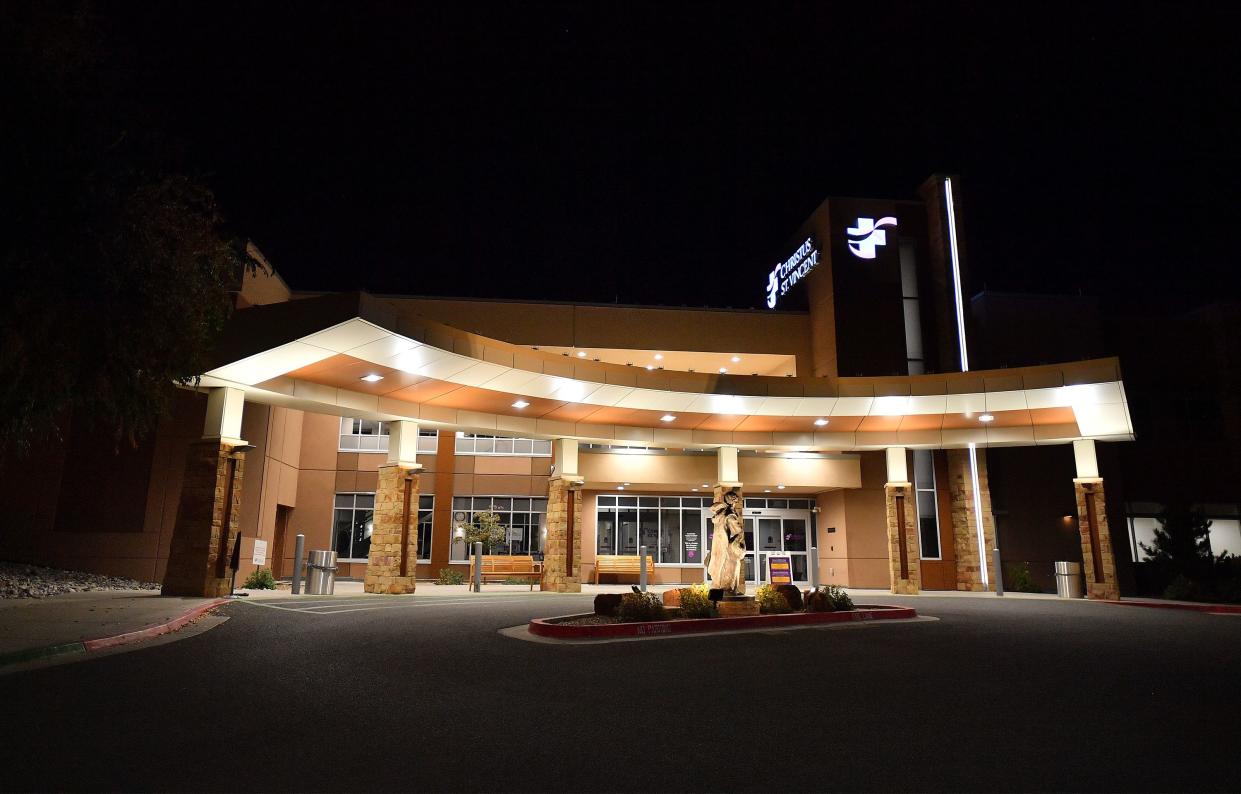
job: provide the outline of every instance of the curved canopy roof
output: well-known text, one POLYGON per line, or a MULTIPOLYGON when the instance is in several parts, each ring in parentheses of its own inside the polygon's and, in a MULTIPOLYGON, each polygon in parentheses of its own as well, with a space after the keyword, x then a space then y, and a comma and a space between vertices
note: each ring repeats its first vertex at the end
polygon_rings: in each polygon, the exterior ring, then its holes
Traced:
POLYGON ((728 445, 761 449, 841 451, 901 446, 938 448, 1065 443, 1075 439, 1132 440, 1133 431, 1117 360, 1103 359, 1028 368, 898 377, 829 379, 701 374, 612 365, 537 351, 396 313, 390 305, 363 293, 346 293, 249 309, 237 313, 219 347, 215 366, 202 376, 202 386, 229 386, 245 390, 247 400, 342 415, 415 420, 428 425, 478 432, 541 437, 570 437, 590 442, 680 448, 728 445))

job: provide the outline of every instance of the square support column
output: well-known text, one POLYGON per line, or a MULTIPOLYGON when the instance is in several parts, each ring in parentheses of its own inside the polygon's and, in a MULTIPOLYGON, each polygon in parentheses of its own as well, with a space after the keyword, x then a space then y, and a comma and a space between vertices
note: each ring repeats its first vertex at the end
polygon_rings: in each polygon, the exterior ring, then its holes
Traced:
POLYGON ((379 467, 369 557, 364 582, 364 591, 369 593, 412 594, 416 588, 415 578, 418 549, 417 517, 418 511, 419 467, 390 463, 379 467))
POLYGON ((1111 536, 1105 506, 1105 492, 1102 478, 1090 479, 1079 478, 1074 481, 1087 599, 1118 600, 1120 596, 1111 536))
POLYGON ((913 595, 920 593, 920 560, 918 538, 915 520, 916 504, 913 499, 915 491, 909 482, 896 483, 890 482, 885 485, 887 535, 891 590, 893 594, 913 595))
POLYGON ((994 521, 992 513, 985 450, 976 449, 978 488, 977 499, 970 464, 970 449, 953 449, 947 451, 952 524, 956 562, 956 590, 981 592, 994 589, 994 583, 1001 572, 988 570, 988 583, 984 585, 982 574, 983 566, 991 567, 990 553, 996 546, 994 521), (981 522, 983 541, 980 551, 979 526, 981 522))
POLYGON ((581 592, 581 550, 583 533, 582 516, 581 480, 568 477, 554 476, 549 481, 547 513, 547 536, 544 549, 543 574, 541 589, 548 592, 560 592, 575 593, 581 592))
POLYGON ((244 453, 233 451, 233 444, 214 438, 191 442, 187 452, 184 477, 162 590, 164 596, 226 597, 231 592, 232 572, 229 566, 233 546, 237 541, 241 503, 241 486, 244 470, 244 453))

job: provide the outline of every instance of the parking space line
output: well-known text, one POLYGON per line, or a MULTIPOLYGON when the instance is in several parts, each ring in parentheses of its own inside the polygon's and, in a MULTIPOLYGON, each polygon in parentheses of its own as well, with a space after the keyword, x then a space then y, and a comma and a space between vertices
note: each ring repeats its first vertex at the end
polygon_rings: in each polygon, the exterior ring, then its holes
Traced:
POLYGON ((291 606, 284 606, 257 601, 251 602, 241 602, 253 606, 314 615, 340 614, 348 612, 437 607, 472 606, 491 604, 504 604, 519 603, 530 600, 526 598, 496 598, 459 600, 454 598, 438 598, 433 600, 413 601, 398 603, 375 603, 375 598, 328 604, 314 604, 291 606))

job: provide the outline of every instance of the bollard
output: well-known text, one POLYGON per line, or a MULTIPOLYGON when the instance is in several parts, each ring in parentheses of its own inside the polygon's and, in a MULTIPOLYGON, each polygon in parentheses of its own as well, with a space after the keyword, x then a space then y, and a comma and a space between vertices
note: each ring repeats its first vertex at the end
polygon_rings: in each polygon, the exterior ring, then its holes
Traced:
POLYGON ((1001 564, 1001 554, 1000 549, 996 548, 992 550, 993 575, 995 583, 995 587, 996 595, 1000 597, 1004 596, 1003 576, 1001 564))
POLYGON ((640 564, 639 577, 639 587, 642 592, 647 592, 647 565, 646 567, 647 553, 646 546, 642 545, 639 549, 640 564))
POLYGON ((302 571, 305 540, 304 534, 296 534, 294 568, 292 576, 292 586, 291 590, 294 595, 300 594, 301 588, 301 577, 302 571))
POLYGON ((818 550, 816 546, 810 547, 809 564, 810 585, 811 589, 817 589, 819 585, 818 568, 818 550))
POLYGON ((481 592, 481 581, 482 545, 481 541, 474 544, 474 569, 473 592, 481 592))

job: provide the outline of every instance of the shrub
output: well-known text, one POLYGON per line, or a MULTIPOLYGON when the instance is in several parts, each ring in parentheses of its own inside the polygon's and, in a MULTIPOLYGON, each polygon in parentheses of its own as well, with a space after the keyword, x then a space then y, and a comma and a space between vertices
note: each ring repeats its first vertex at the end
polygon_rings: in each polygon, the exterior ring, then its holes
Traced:
POLYGON ((681 614, 685 618, 705 618, 712 617, 714 613, 713 605, 708 596, 708 588, 705 583, 679 589, 681 614))
POLYGON ((464 574, 457 570, 449 568, 442 568, 439 572, 436 583, 440 585, 459 585, 464 583, 465 579, 464 574))
POLYGON ((805 611, 810 612, 850 611, 856 609, 849 595, 841 587, 830 585, 807 592, 805 602, 805 611))
POLYGON ((666 613, 660 595, 653 593, 634 592, 622 594, 619 608, 616 613, 622 622, 636 622, 662 620, 666 618, 666 613))
POLYGON ((1019 563, 1010 563, 1007 569, 1005 580, 1006 589, 1013 592, 1023 592, 1034 593, 1041 592, 1041 588, 1034 583, 1027 562, 1019 563))
POLYGON ((1195 581, 1183 575, 1178 575, 1163 592, 1162 598, 1172 600, 1195 601, 1207 600, 1201 586, 1195 581))
POLYGON ((783 596, 788 606, 790 611, 799 612, 803 610, 803 597, 800 589, 793 585, 789 584, 785 584, 776 586, 777 591, 783 596))
POLYGON ((777 587, 765 584, 759 587, 755 594, 755 598, 759 606, 760 614, 782 614, 790 611, 788 603, 784 596, 777 587))
POLYGON ((243 589, 249 589, 272 590, 276 589, 276 582, 272 573, 268 568, 258 568, 250 574, 243 585, 243 589))
POLYGON ((621 604, 622 594, 616 593, 603 593, 595 596, 593 607, 596 615, 611 617, 615 617, 621 604))

